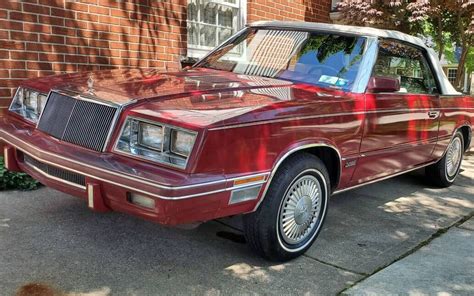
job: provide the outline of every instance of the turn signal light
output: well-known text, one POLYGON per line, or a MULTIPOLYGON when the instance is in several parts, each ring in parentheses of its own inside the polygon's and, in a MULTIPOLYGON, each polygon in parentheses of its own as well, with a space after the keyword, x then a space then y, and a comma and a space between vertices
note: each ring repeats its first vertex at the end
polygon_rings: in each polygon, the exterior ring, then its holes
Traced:
POLYGON ((143 207, 150 209, 154 209, 155 207, 155 199, 148 197, 140 195, 133 193, 129 193, 127 198, 129 202, 138 206, 143 207))

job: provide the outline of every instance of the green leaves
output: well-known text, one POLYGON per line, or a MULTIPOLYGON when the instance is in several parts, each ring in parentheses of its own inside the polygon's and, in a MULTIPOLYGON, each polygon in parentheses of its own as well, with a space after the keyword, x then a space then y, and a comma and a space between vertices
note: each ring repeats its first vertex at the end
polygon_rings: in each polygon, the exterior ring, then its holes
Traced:
POLYGON ((38 188, 41 184, 35 180, 25 173, 9 172, 4 166, 4 162, 3 157, 0 157, 0 190, 16 189, 23 190, 33 190, 38 188))

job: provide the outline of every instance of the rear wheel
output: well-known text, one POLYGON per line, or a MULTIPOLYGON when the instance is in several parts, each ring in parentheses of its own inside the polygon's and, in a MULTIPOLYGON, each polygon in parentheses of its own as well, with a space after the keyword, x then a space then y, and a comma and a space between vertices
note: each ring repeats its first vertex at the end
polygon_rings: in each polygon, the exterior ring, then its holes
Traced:
POLYGON ((464 152, 464 142, 463 135, 458 131, 455 135, 451 141, 443 158, 435 164, 431 165, 426 168, 426 173, 429 180, 431 182, 435 185, 441 187, 447 187, 451 186, 454 182, 460 170, 463 158, 464 152))
POLYGON ((244 231, 250 246, 258 253, 265 258, 276 261, 284 261, 292 259, 301 255, 312 245, 320 231, 326 215, 330 184, 327 170, 320 159, 310 154, 302 153, 292 157, 283 164, 274 177, 264 200, 257 211, 244 216, 244 231))

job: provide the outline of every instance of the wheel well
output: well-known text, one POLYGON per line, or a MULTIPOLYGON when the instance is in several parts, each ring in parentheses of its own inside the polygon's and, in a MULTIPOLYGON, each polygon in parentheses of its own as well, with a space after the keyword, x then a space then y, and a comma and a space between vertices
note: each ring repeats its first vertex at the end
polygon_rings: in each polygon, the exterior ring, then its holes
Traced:
POLYGON ((469 126, 464 126, 459 129, 459 131, 462 133, 464 141, 464 146, 466 152, 469 149, 471 140, 471 130, 469 126))
POLYGON ((327 169, 329 174, 331 187, 332 189, 336 188, 339 182, 340 174, 340 158, 338 152, 333 148, 322 146, 314 147, 307 148, 294 152, 291 156, 296 155, 300 153, 308 153, 318 157, 324 164, 327 169))

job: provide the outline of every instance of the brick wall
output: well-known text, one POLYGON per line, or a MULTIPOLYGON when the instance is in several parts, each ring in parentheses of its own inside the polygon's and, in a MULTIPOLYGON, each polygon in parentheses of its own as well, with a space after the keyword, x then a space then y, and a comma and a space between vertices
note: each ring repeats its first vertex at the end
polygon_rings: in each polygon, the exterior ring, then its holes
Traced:
POLYGON ((62 72, 68 72, 116 67, 156 67, 164 69, 176 69, 179 65, 180 56, 185 55, 186 41, 186 8, 187 0, 131 0, 127 1, 107 0, 82 0, 78 1, 58 0, 0 0, 0 106, 5 106, 18 83, 25 78, 37 77, 62 72))
POLYGON ((248 0, 248 8, 247 6, 248 15, 247 21, 250 22, 261 20, 291 20, 313 22, 330 22, 329 15, 331 4, 331 0, 277 0, 273 1, 267 0, 248 0))
MULTIPOLYGON (((180 58, 186 55, 186 33, 187 0, 0 0, 0 112, 9 102, 17 85, 24 79, 58 73, 124 67, 153 67, 172 70, 179 67, 180 58)), ((274 0, 247 0, 247 22, 268 19, 318 21, 329 22, 330 0, 274 0)))

